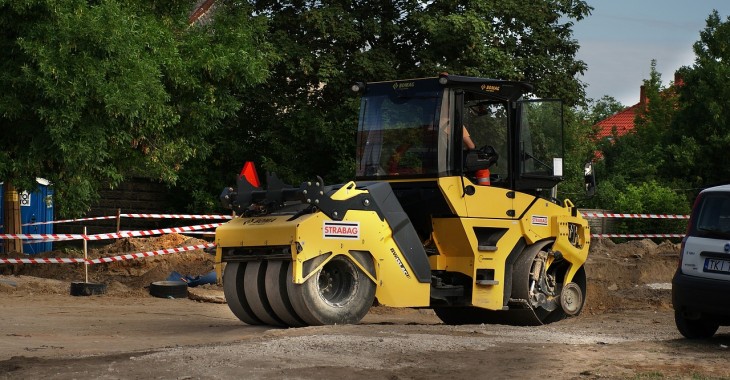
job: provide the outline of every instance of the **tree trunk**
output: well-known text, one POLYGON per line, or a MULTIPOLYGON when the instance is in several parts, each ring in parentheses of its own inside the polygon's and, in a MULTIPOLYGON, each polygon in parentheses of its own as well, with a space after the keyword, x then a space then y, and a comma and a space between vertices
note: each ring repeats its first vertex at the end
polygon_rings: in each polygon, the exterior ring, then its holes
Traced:
MULTIPOLYGON (((7 181, 5 184, 5 191, 3 209, 4 233, 9 234, 21 234, 21 221, 19 195, 17 191, 11 182, 7 181)), ((4 253, 16 252, 23 253, 23 248, 22 241, 19 239, 4 239, 4 253)))

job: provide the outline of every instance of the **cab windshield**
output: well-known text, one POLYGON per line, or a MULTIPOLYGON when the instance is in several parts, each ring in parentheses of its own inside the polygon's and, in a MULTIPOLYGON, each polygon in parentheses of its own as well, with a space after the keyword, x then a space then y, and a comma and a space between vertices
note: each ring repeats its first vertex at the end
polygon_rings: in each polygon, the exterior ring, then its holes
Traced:
POLYGON ((448 113, 449 107, 443 105, 444 89, 435 82, 404 81, 398 82, 368 84, 367 91, 361 99, 361 108, 357 140, 357 177, 408 176, 433 175, 446 169, 446 137, 449 132, 448 113), (443 143, 439 142, 439 136, 444 134, 443 143), (442 107, 445 114, 442 121, 441 113, 442 107))

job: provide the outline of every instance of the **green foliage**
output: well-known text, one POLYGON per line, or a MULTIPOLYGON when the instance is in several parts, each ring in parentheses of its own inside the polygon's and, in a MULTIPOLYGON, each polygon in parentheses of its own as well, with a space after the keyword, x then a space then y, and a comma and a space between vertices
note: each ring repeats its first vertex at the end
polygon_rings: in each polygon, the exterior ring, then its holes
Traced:
POLYGON ((222 5, 216 22, 206 26, 188 27, 187 18, 191 10, 188 2, 155 2, 106 0, 92 3, 79 0, 0 0, 0 27, 4 31, 0 40, 3 58, 0 64, 0 133, 0 178, 14 183, 20 188, 32 189, 34 177, 44 177, 52 181, 61 217, 82 215, 97 197, 99 188, 115 186, 126 177, 135 173, 173 184, 183 163, 203 156, 211 150, 207 137, 219 128, 222 120, 234 115, 241 107, 240 93, 247 87, 265 79, 272 54, 267 44, 260 37, 265 29, 265 19, 250 16, 250 9, 222 5))
POLYGON ((537 85, 536 93, 542 97, 554 97, 562 99, 570 106, 583 100, 585 94, 583 85, 574 79, 576 74, 585 72, 586 64, 574 58, 580 45, 572 37, 573 20, 579 21, 588 15, 591 9, 584 1, 541 0, 527 4, 515 0, 496 2, 483 0, 469 1, 433 1, 424 7, 419 6, 405 10, 404 34, 414 46, 423 46, 412 53, 413 61, 407 63, 420 67, 422 73, 432 74, 441 70, 467 75, 529 81, 537 85))
MULTIPOLYGON (((627 184, 619 179, 612 178, 600 183, 596 198, 592 200, 595 208, 604 209, 619 213, 654 214, 668 214, 685 215, 689 213, 691 206, 685 194, 656 181, 652 180, 635 184, 627 184)), ((686 229, 686 221, 682 220, 644 219, 614 219, 611 224, 610 233, 684 233, 686 229)))
POLYGON ((593 125, 625 109, 626 107, 610 95, 605 95, 597 100, 589 99, 587 107, 585 107, 579 111, 583 120, 593 125))
MULTIPOLYGON (((690 206, 686 197, 670 188, 651 180, 637 185, 629 185, 622 191, 617 193, 611 209, 616 210, 630 210, 624 212, 651 214, 670 214, 685 215, 690 212, 690 206)), ((620 223, 631 228, 619 229, 619 231, 627 233, 683 233, 686 229, 686 222, 675 220, 665 220, 654 219, 650 220, 626 220, 620 223)))
POLYGON ((661 168, 665 161, 665 150, 661 143, 665 135, 670 128, 676 108, 675 98, 669 89, 662 86, 661 76, 656 70, 656 62, 652 61, 650 73, 650 79, 644 81, 644 88, 647 99, 647 103, 636 108, 635 127, 633 131, 623 136, 616 136, 612 139, 599 142, 599 147, 603 155, 603 159, 599 167, 613 182, 629 184, 661 179, 667 180, 660 175, 661 168))
POLYGON ((672 163, 666 167, 666 175, 673 175, 683 180, 691 188, 697 189, 718 183, 727 183, 730 176, 730 167, 724 164, 727 160, 727 148, 730 144, 730 16, 723 21, 715 10, 708 18, 706 27, 700 34, 700 40, 694 44, 695 62, 692 67, 683 67, 679 72, 683 79, 683 85, 678 88, 680 107, 667 139, 668 160, 672 163))

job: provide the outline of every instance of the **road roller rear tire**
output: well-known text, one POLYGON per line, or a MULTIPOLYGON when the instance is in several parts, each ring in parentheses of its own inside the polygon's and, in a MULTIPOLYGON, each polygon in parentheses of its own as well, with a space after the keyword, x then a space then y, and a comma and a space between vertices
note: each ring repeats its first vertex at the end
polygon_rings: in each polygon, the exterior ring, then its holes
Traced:
MULTIPOLYGON (((519 257, 514 266, 512 292, 512 298, 527 300, 534 314, 536 324, 546 324, 565 319, 568 315, 561 305, 561 292, 565 284, 557 281, 564 281, 565 272, 569 269, 567 263, 553 264, 546 270, 541 271, 541 276, 536 283, 530 272, 535 271, 535 265, 540 265, 538 258, 541 252, 546 254, 549 244, 542 245, 530 247, 519 257), (553 288, 543 289, 537 282, 547 283, 542 277, 552 276, 554 283, 553 288), (542 303, 551 307, 540 306, 540 298, 544 302, 542 303)), ((580 313, 585 302, 586 286, 586 280, 585 269, 580 267, 573 278, 574 290, 580 291, 581 297, 572 300, 579 303, 570 305, 570 314, 575 316, 580 313)))
POLYGON ((245 281, 246 263, 240 263, 234 262, 226 264, 223 277, 224 294, 228 305, 231 311, 243 322, 250 325, 260 325, 264 323, 255 316, 246 298, 244 288, 245 281))
MULTIPOLYGON (((358 323, 368 312, 374 301, 376 287, 372 280, 355 265, 350 259, 343 255, 336 255, 302 285, 290 284, 290 296, 299 316, 311 325, 350 324, 358 323)), ((356 253, 364 256, 358 260, 368 272, 375 273, 373 259, 366 253, 356 253)))

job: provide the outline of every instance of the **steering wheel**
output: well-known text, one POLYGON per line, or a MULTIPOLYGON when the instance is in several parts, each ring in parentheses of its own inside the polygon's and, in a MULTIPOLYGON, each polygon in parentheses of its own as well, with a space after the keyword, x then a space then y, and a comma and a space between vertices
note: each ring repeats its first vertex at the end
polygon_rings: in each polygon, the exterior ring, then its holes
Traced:
POLYGON ((490 166, 496 163, 499 157, 498 153, 496 151, 493 146, 489 145, 485 145, 477 150, 480 160, 487 160, 490 166))

